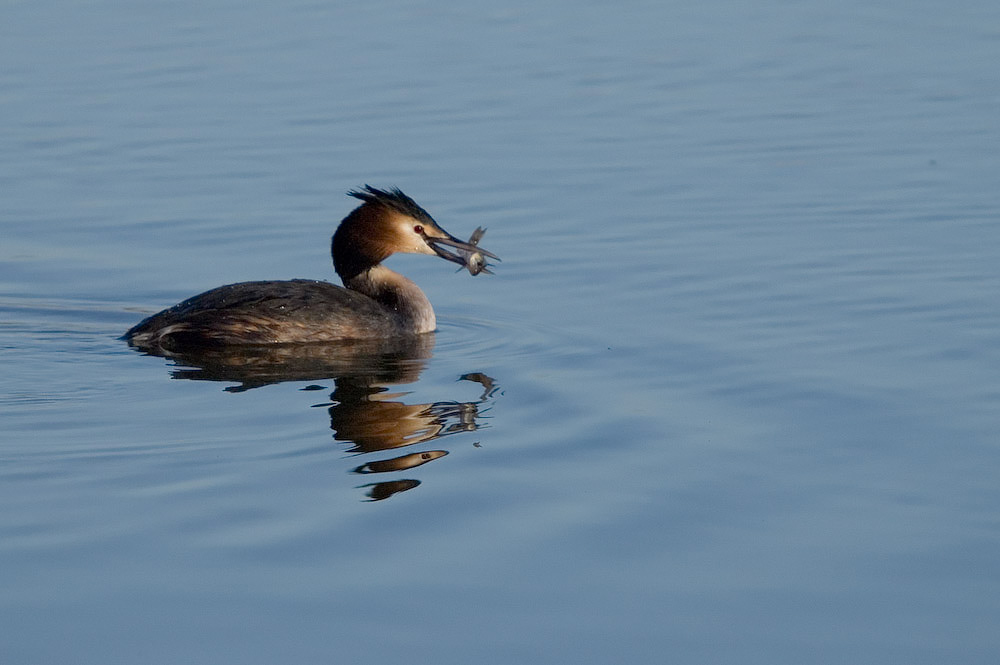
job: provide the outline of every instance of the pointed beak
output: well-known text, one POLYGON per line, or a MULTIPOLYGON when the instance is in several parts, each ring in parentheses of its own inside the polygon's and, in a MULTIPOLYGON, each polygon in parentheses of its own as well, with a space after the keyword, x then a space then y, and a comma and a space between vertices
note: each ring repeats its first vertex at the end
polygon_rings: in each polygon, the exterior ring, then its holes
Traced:
POLYGON ((499 257, 475 244, 482 235, 483 229, 478 229, 469 240, 472 242, 464 242, 446 233, 444 237, 425 236, 425 240, 434 252, 440 257, 465 267, 475 267, 477 260, 481 266, 476 272, 483 271, 490 272, 485 267, 485 260, 481 257, 487 257, 499 261, 499 257), (476 260, 475 255, 482 255, 476 260))

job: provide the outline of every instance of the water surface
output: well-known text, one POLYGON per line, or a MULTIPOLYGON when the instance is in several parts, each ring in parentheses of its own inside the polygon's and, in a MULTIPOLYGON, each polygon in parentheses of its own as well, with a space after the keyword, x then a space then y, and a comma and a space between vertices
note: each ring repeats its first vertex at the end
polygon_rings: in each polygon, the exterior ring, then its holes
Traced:
POLYGON ((0 11, 0 367, 0 661, 15 663, 319 663, 402 658, 430 662, 995 662, 1000 653, 1000 446, 1000 278, 999 11, 993 2, 951 3, 726 3, 688 8, 665 3, 510 5, 370 2, 347 9, 313 3, 135 5, 14 3, 0 11), (343 192, 364 183, 401 186, 457 237, 486 225, 484 245, 504 258, 495 275, 473 278, 429 257, 394 257, 389 263, 424 287, 438 312, 440 331, 415 348, 261 357, 164 359, 136 353, 117 338, 140 318, 214 285, 253 279, 331 278, 328 237, 352 204, 343 192))

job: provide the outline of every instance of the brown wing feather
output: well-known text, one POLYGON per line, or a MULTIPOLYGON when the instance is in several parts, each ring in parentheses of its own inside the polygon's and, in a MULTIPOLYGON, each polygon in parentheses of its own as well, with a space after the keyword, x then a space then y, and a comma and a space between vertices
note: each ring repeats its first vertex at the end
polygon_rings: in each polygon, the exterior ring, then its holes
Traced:
POLYGON ((394 335, 399 333, 398 325, 382 306, 367 296, 326 282, 306 280, 246 282, 222 286, 193 297, 146 319, 128 331, 125 336, 134 346, 145 347, 179 348, 196 345, 261 344, 335 341, 339 339, 394 335))

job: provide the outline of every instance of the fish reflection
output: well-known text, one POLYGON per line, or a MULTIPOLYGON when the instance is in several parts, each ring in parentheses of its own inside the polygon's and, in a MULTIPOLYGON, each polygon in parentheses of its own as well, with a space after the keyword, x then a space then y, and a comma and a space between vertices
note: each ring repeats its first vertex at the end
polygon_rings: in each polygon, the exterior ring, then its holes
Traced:
MULTIPOLYGON (((396 390, 397 385, 416 383, 433 352, 434 335, 422 335, 394 340, 365 340, 338 344, 216 349, 184 354, 166 354, 176 363, 170 374, 177 379, 230 382, 237 384, 224 389, 234 393, 288 381, 333 382, 329 402, 312 405, 327 408, 334 440, 348 445, 346 452, 361 456, 370 456, 428 443, 456 434, 476 431, 482 427, 483 413, 498 389, 492 378, 480 372, 464 373, 459 380, 477 383, 483 388, 480 397, 472 401, 443 401, 424 403, 407 403, 406 397, 410 392, 396 390)), ((433 449, 367 460, 351 469, 351 473, 361 475, 392 474, 412 470, 445 457, 449 451, 433 449)), ((420 480, 393 478, 360 486, 370 501, 378 501, 419 486, 420 480)), ((314 383, 299 390, 305 391, 324 390, 324 386, 314 383)))

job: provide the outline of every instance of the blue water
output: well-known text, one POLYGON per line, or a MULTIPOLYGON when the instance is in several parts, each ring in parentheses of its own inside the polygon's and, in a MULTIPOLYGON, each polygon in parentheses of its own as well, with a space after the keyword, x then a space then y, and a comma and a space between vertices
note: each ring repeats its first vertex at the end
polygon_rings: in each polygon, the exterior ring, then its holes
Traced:
POLYGON ((993 2, 765 2, 750 3, 360 3, 7 3, 0 16, 0 663, 320 663, 404 659, 417 662, 996 663, 1000 655, 1000 116, 1000 6, 993 2), (331 278, 328 237, 353 204, 343 193, 365 183, 401 186, 457 237, 488 226, 483 245, 503 258, 494 276, 471 277, 429 257, 395 256, 389 263, 422 285, 438 312, 439 330, 424 348, 347 363, 328 356, 241 358, 210 367, 138 354, 117 337, 148 314, 215 285, 252 279, 331 278))

